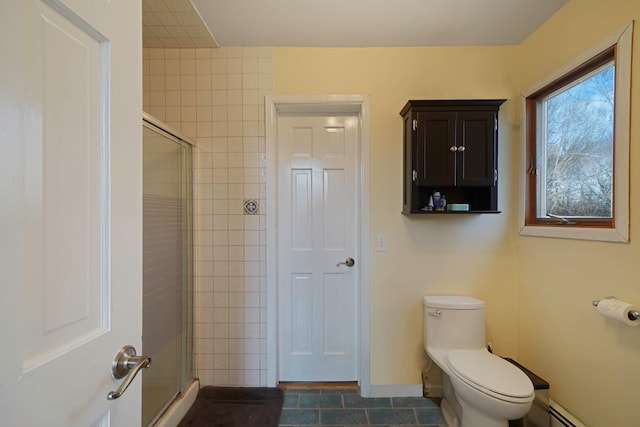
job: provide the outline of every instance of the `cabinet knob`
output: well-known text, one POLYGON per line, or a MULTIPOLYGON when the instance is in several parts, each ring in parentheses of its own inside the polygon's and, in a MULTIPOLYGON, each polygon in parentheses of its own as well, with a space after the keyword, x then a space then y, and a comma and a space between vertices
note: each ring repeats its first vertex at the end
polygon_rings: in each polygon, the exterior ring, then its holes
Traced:
POLYGON ((465 147, 463 146, 459 146, 458 148, 457 146, 457 151, 460 152, 461 152, 465 151, 465 147))
POLYGON ((458 147, 454 146, 452 146, 448 149, 452 152, 456 152, 458 149, 458 147))

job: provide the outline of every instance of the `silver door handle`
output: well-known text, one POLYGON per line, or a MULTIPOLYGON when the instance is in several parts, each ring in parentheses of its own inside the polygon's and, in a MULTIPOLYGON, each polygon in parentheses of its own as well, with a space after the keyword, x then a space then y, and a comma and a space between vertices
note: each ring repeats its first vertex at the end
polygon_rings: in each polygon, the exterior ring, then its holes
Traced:
POLYGON ((130 345, 126 345, 117 352, 112 365, 112 374, 115 379, 120 379, 124 377, 124 379, 119 388, 115 391, 109 392, 107 396, 108 400, 113 400, 118 398, 124 393, 140 370, 143 369, 149 368, 151 363, 151 358, 147 356, 136 356, 136 351, 134 347, 130 345))
POLYGON ((340 262, 335 265, 338 267, 341 265, 344 265, 348 267, 353 267, 355 264, 355 262, 353 258, 349 257, 344 262, 340 262))

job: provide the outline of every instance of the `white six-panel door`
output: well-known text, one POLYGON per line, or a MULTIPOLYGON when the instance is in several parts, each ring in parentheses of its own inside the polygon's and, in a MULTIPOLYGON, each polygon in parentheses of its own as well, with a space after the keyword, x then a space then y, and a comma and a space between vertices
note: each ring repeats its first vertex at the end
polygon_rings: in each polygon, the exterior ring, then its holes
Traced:
POLYGON ((278 119, 278 147, 277 151, 278 173, 278 266, 279 381, 352 381, 357 379, 357 275, 359 264, 356 258, 358 233, 357 204, 357 141, 358 135, 357 118, 349 116, 291 116, 281 115, 278 119), (356 264, 350 267, 344 264, 346 258, 354 258, 356 264))
POLYGON ((1 64, 0 79, 1 152, 0 157, 0 277, 2 293, 0 300, 0 426, 140 426, 140 394, 139 377, 120 399, 109 401, 106 396, 122 382, 111 377, 111 365, 116 351, 125 344, 141 345, 141 4, 132 0, 3 0, 0 7, 1 64))

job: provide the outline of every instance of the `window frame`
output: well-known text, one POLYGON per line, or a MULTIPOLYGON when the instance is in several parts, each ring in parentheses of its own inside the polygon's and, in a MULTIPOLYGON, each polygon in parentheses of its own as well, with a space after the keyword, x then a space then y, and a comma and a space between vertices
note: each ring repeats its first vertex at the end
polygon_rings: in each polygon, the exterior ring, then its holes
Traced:
POLYGON ((630 125, 631 61, 633 22, 629 25, 602 41, 539 83, 522 95, 522 109, 524 116, 521 139, 521 157, 520 162, 521 178, 520 219, 520 235, 620 242, 629 242, 629 147, 630 125), (536 151, 537 147, 536 134, 539 125, 536 119, 539 99, 607 64, 612 59, 614 60, 615 72, 615 90, 613 160, 613 201, 611 218, 570 218, 572 225, 562 224, 561 220, 550 218, 537 218, 536 209, 537 198, 536 187, 538 178, 532 168, 536 167, 536 151))
MULTIPOLYGON (((537 189, 541 183, 541 174, 535 172, 539 169, 545 171, 544 165, 536 167, 539 144, 539 134, 543 131, 540 119, 540 104, 546 97, 571 84, 611 62, 616 63, 616 51, 615 46, 611 46, 549 84, 525 98, 527 135, 526 139, 527 151, 527 164, 528 192, 527 209, 525 217, 525 224, 530 226, 541 225, 554 227, 558 226, 568 227, 556 218, 539 218, 537 212, 541 197, 537 189)), ((615 228, 615 198, 612 198, 612 218, 570 217, 571 227, 615 228)), ((615 190, 615 161, 612 173, 613 186, 615 190)), ((615 151, 615 135, 612 150, 615 151)), ((614 127, 615 125, 615 111, 614 113, 614 127)))

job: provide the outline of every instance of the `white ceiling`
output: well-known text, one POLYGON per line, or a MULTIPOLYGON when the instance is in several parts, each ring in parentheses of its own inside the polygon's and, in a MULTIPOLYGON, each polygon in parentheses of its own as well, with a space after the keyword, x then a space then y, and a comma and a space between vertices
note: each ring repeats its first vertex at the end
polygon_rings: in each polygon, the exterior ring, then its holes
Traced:
MULTIPOLYGON (((563 6, 569 0, 289 0, 191 0, 218 44, 223 47, 242 46, 365 47, 402 46, 466 45, 510 45, 519 44, 530 34, 563 6)), ((179 0, 144 0, 170 2, 179 0)))

